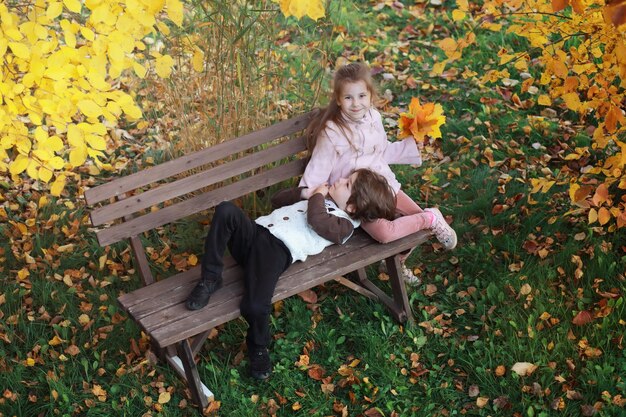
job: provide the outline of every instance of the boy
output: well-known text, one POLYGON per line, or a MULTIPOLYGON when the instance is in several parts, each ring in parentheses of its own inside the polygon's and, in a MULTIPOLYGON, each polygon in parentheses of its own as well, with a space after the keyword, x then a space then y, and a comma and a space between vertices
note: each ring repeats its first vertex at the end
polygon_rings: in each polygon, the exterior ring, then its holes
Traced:
MULTIPOLYGON (((395 197, 385 178, 367 169, 358 169, 346 179, 341 179, 331 186, 325 184, 318 187, 308 199, 280 207, 268 215, 253 221, 246 216, 241 209, 229 202, 222 202, 217 206, 205 243, 201 269, 201 279, 186 300, 186 307, 192 311, 206 306, 211 296, 222 284, 223 256, 226 246, 235 260, 243 267, 245 291, 240 307, 242 315, 249 324, 246 340, 248 349, 250 376, 260 380, 268 379, 272 369, 268 348, 270 341, 269 317, 271 310, 271 299, 279 276, 295 261, 304 261, 308 256, 319 253, 330 244, 344 244, 361 222, 379 218, 393 219, 395 212, 395 197)), ((299 199, 302 190, 298 188, 281 192, 271 201, 275 204, 280 198, 285 202, 292 202, 299 199)))

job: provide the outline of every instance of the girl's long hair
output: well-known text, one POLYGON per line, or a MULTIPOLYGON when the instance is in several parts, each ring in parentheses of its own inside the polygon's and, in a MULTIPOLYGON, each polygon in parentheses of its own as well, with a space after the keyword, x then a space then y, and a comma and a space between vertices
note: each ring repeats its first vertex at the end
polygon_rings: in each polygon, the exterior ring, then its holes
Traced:
POLYGON ((337 124, 344 134, 350 141, 350 129, 346 120, 343 116, 340 108, 337 103, 340 97, 344 85, 348 83, 352 83, 360 81, 364 81, 369 92, 370 92, 372 103, 376 99, 377 93, 370 69, 366 64, 355 62, 343 66, 337 69, 334 75, 333 82, 333 89, 329 104, 323 108, 318 108, 317 112, 309 123, 305 132, 308 151, 312 152, 317 142, 319 136, 326 127, 327 122, 330 120, 337 124))
POLYGON ((370 222, 379 219, 393 220, 396 216, 396 198, 392 189, 389 185, 385 177, 368 169, 362 168, 355 171, 358 174, 354 181, 351 194, 347 201, 347 205, 352 205, 352 212, 349 213, 351 217, 363 221, 370 222))

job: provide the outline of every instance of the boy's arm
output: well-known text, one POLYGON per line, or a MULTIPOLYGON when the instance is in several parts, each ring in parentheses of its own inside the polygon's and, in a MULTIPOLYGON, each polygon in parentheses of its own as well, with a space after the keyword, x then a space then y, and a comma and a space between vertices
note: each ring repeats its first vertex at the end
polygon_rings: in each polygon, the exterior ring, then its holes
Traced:
POLYGON ((324 201, 325 197, 320 193, 315 193, 308 199, 307 220, 309 224, 317 234, 330 241, 337 244, 342 244, 346 239, 352 235, 354 227, 351 221, 345 218, 333 215, 327 212, 324 201))
POLYGON ((272 195, 271 200, 272 208, 273 210, 282 207, 293 204, 303 199, 302 192, 306 187, 292 187, 294 188, 283 189, 272 195))

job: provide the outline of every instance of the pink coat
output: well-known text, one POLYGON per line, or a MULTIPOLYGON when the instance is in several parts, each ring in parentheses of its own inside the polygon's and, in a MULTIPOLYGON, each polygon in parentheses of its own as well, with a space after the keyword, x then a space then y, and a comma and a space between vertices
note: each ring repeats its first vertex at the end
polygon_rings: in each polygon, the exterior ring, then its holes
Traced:
POLYGON ((396 142, 390 142, 387 138, 380 113, 376 109, 371 109, 361 121, 357 122, 349 121, 350 132, 345 132, 352 135, 351 143, 340 128, 334 122, 329 121, 318 139, 299 185, 312 189, 326 182, 332 184, 341 178, 347 178, 355 170, 361 168, 367 168, 384 176, 396 194, 400 190, 400 184, 388 164, 410 164, 421 165, 422 161, 421 155, 413 138, 409 138, 396 142))

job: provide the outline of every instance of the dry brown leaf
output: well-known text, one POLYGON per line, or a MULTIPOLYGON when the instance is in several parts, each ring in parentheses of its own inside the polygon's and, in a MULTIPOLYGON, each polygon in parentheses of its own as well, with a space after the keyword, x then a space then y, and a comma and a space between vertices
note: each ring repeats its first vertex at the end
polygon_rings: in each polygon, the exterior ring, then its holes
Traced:
POLYGON ((298 295, 302 300, 308 304, 313 304, 317 302, 317 294, 312 290, 309 289, 302 292, 298 293, 298 295))

